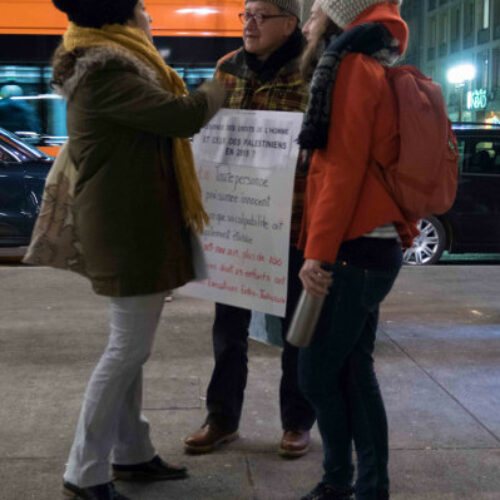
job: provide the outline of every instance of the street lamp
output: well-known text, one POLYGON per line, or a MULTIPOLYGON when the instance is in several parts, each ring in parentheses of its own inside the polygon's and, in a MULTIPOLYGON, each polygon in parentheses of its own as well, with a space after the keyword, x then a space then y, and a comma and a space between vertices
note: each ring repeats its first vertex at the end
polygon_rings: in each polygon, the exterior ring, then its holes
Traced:
POLYGON ((447 75, 447 79, 450 83, 455 85, 456 90, 459 91, 459 114, 458 121, 461 122, 462 120, 463 96, 464 87, 466 83, 474 79, 476 75, 476 67, 471 64, 461 64, 463 65, 458 65, 449 69, 447 75))

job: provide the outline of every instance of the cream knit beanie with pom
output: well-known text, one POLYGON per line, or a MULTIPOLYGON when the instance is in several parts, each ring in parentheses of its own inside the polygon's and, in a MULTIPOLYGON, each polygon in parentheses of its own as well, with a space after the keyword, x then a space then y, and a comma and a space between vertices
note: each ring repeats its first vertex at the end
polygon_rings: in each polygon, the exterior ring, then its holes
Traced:
MULTIPOLYGON (((363 11, 372 6, 380 3, 384 3, 384 0, 319 0, 319 3, 323 11, 336 25, 342 29, 344 29, 356 19, 363 11)), ((385 0, 385 2, 395 3, 400 6, 402 4, 402 0, 385 0)))

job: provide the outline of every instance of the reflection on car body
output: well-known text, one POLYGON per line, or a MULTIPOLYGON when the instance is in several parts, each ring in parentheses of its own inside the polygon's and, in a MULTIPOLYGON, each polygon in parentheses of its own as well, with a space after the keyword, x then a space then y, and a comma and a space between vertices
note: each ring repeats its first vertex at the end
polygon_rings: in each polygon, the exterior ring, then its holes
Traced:
POLYGON ((53 161, 53 159, 38 149, 24 142, 14 134, 0 128, 0 248, 26 246, 29 242, 34 224, 39 211, 45 180, 53 161))
MULTIPOLYGON (((500 126, 479 124, 456 124, 455 128, 460 150, 458 191, 454 206, 443 215, 433 216, 419 222, 421 235, 415 239, 414 247, 405 252, 405 262, 414 265, 436 264, 445 250, 451 253, 477 252, 486 253, 500 253, 500 126)), ((0 248, 24 246, 28 244, 40 206, 44 183, 53 159, 43 152, 27 143, 14 134, 0 128, 0 248)))
POLYGON ((454 125, 460 151, 458 191, 455 202, 451 209, 443 215, 433 216, 420 221, 419 228, 422 234, 415 239, 414 246, 405 252, 405 263, 416 265, 425 265, 437 263, 445 250, 451 253, 495 253, 500 252, 500 126, 494 125, 464 123, 454 125))

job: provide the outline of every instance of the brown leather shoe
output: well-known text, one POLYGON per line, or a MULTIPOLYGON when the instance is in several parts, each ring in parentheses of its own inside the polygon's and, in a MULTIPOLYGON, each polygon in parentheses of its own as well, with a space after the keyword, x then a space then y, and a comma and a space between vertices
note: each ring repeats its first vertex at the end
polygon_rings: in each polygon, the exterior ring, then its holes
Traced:
POLYGON ((310 431, 285 430, 280 444, 279 453, 282 457, 295 458, 303 456, 309 451, 310 435, 310 431))
POLYGON ((203 427, 185 439, 185 451, 189 453, 198 454, 209 453, 215 450, 220 445, 234 441, 239 438, 238 430, 229 432, 221 429, 217 426, 213 424, 205 424, 203 427))

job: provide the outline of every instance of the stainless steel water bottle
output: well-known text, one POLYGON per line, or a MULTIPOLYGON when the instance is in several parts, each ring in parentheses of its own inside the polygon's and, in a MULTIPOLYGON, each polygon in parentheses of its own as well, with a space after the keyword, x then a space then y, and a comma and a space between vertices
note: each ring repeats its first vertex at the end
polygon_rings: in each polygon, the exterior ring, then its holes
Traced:
POLYGON ((318 319, 320 315, 324 301, 326 296, 319 298, 314 296, 303 290, 293 316, 286 338, 289 343, 297 347, 305 347, 309 345, 312 339, 318 319))

